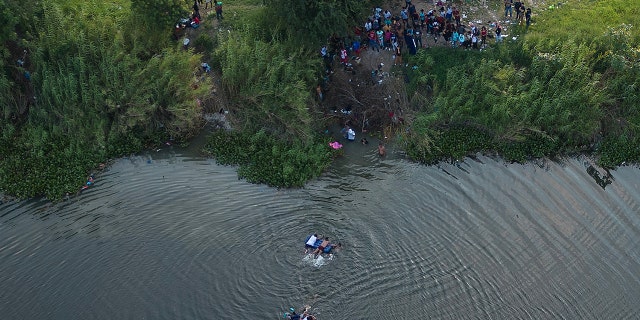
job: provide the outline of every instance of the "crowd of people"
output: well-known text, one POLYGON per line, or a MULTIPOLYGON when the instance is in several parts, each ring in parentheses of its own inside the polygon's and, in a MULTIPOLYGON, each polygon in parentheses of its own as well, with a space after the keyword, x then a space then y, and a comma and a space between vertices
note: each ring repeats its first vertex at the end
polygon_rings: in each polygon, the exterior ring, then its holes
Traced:
MULTIPOLYGON (((404 53, 416 54, 418 50, 427 48, 431 45, 447 45, 453 48, 480 49, 485 47, 489 38, 493 38, 499 43, 502 39, 503 26, 497 21, 493 22, 487 20, 486 25, 479 26, 471 22, 465 24, 461 8, 450 1, 439 0, 429 7, 419 9, 409 0, 405 0, 405 4, 398 13, 379 7, 374 8, 363 24, 354 28, 352 35, 342 38, 334 34, 329 40, 328 46, 323 47, 321 54, 329 64, 337 54, 341 64, 345 65, 349 64, 349 58, 359 57, 362 50, 372 50, 378 52, 382 50, 388 50, 393 52, 395 65, 401 65, 404 53)), ((504 0, 505 8, 505 19, 512 19, 515 10, 515 23, 530 25, 532 11, 520 0, 504 0)))
MULTIPOLYGON (((319 101, 325 101, 324 91, 333 71, 333 64, 337 60, 345 70, 355 72, 352 66, 360 64, 360 57, 364 49, 374 53, 387 50, 392 57, 394 65, 403 65, 403 58, 408 54, 415 54, 432 46, 447 46, 453 48, 463 48, 467 50, 480 50, 486 47, 490 41, 501 42, 504 35, 504 28, 500 21, 469 20, 458 4, 452 1, 441 0, 419 4, 420 9, 410 0, 405 0, 403 6, 395 12, 381 7, 372 8, 370 15, 348 35, 342 37, 334 34, 329 37, 328 43, 319 50, 326 64, 326 75, 322 82, 316 89, 319 101)), ((528 27, 531 23, 532 8, 525 8, 525 3, 520 0, 504 0, 504 24, 524 24, 528 27), (513 20, 513 11, 515 11, 515 19, 513 20)), ((380 62, 377 69, 372 70, 372 85, 382 83, 378 76, 384 74, 382 68, 384 64, 380 62)), ((356 133, 348 124, 341 132, 347 141, 355 141, 356 133)), ((387 154, 383 144, 379 148, 379 155, 387 154)), ((360 140, 363 145, 369 143, 364 138, 360 140)))

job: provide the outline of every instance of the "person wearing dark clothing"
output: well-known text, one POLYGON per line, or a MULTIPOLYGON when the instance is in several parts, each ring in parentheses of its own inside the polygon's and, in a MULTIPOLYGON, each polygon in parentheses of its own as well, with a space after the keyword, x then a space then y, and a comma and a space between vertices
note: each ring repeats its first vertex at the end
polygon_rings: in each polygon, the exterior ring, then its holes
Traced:
POLYGON ((199 16, 199 6, 197 1, 194 1, 193 10, 194 10, 194 14, 197 16, 199 16))
POLYGON ((488 32, 487 28, 484 26, 483 25, 480 32, 481 38, 481 47, 485 46, 486 42, 486 40, 488 32))
POLYGON ((223 18, 223 14, 222 1, 217 1, 215 5, 216 17, 218 20, 222 20, 223 18))
POLYGON ((505 18, 507 18, 507 15, 510 19, 512 16, 512 11, 513 0, 505 0, 504 2, 505 14, 505 18))
POLYGON ((289 314, 288 319, 293 320, 300 320, 301 316, 298 314, 294 312, 291 313, 293 314, 289 314))

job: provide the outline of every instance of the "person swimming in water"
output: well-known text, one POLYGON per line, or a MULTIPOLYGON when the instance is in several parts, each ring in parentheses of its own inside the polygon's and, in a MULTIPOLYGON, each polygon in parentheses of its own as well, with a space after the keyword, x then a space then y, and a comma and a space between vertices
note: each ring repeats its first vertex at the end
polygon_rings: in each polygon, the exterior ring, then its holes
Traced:
POLYGON ((287 319, 292 320, 299 320, 301 319, 301 315, 296 313, 297 312, 293 311, 289 314, 288 313, 287 319))
POLYGON ((306 310, 302 315, 302 320, 316 320, 316 319, 313 315, 309 314, 306 310))
POLYGON ((310 311, 311 307, 309 306, 305 306, 304 309, 301 314, 296 313, 294 308, 289 308, 290 312, 286 313, 285 314, 286 318, 290 320, 316 320, 316 317, 310 314, 310 311))
POLYGON ((378 146, 378 153, 380 157, 381 155, 381 157, 386 155, 386 149, 383 143, 381 141, 378 146))
POLYGON ((316 257, 324 252, 325 248, 330 247, 331 247, 331 250, 337 250, 341 248, 342 246, 340 242, 337 244, 333 244, 329 242, 329 238, 325 237, 322 242, 319 246, 313 253, 316 257))
POLYGON ((324 250, 326 247, 330 245, 329 238, 327 237, 326 236, 316 250, 314 250, 313 254, 316 255, 321 254, 324 250))

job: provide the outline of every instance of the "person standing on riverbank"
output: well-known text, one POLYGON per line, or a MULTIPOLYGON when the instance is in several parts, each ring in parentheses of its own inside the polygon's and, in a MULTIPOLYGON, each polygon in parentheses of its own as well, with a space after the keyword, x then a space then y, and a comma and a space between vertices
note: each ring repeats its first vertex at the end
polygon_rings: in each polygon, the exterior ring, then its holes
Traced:
POLYGON ((501 32, 502 34, 502 29, 501 25, 497 22, 496 23, 495 33, 496 37, 496 43, 497 43, 502 41, 502 37, 501 32))
POLYGON ((507 18, 507 15, 511 20, 512 16, 512 10, 513 0, 505 0, 504 2, 505 14, 505 18, 507 18))
POLYGON ((222 20, 223 18, 223 10, 222 5, 223 5, 222 1, 217 1, 215 5, 216 18, 219 20, 222 20))
POLYGON ((488 31, 486 27, 484 26, 483 25, 480 32, 481 38, 481 48, 484 48, 486 44, 486 40, 488 31))
POLYGON ((394 65, 401 65, 402 63, 402 51, 400 46, 399 45, 395 47, 394 58, 394 65))
POLYGON ((194 1, 193 9, 194 11, 194 16, 198 16, 198 17, 200 16, 199 11, 199 6, 197 1, 194 1))

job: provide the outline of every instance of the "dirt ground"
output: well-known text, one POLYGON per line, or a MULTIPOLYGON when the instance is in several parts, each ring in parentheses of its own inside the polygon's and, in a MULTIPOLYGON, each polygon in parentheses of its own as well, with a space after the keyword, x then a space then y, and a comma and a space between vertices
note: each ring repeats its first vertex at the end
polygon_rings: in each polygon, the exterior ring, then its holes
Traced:
MULTIPOLYGON (((393 130, 399 128, 398 124, 410 119, 408 104, 409 98, 403 95, 404 78, 394 70, 394 55, 392 50, 363 50, 357 60, 351 59, 354 71, 345 71, 337 59, 333 64, 333 73, 329 74, 323 85, 323 100, 317 99, 316 109, 325 115, 325 120, 342 125, 349 123, 361 132, 376 131, 382 136, 391 136, 393 130), (372 74, 376 70, 380 72, 372 74)), ((491 24, 499 20, 503 28, 503 35, 507 35, 513 22, 504 19, 503 5, 501 0, 458 0, 450 3, 460 9, 462 16, 462 23, 466 25, 473 23, 480 28, 483 24, 492 32, 491 24)), ((202 107, 208 121, 215 119, 216 125, 220 125, 219 119, 224 120, 224 126, 228 128, 232 117, 226 117, 218 111, 231 109, 221 87, 220 76, 215 70, 206 74, 194 71, 199 78, 210 76, 215 86, 210 96, 202 98, 202 107), (212 118, 211 114, 220 113, 212 118)), ((219 28, 214 11, 201 8, 200 12, 203 19, 201 28, 186 30, 185 35, 193 41, 201 32, 207 32, 213 37, 219 28)), ((395 17, 405 4, 405 0, 391 0, 386 6, 382 6, 383 10, 389 9, 395 17)), ((413 0, 417 10, 423 9, 426 11, 437 8, 434 1, 413 0)), ((436 44, 433 37, 425 35, 423 41, 425 47, 442 46, 446 45, 441 37, 436 44)), ((367 17, 363 15, 362 25, 367 17)), ((526 0, 527 5, 534 0, 526 0)))
MULTIPOLYGON (((351 59, 354 71, 344 69, 336 59, 333 64, 333 70, 325 87, 324 98, 319 104, 320 110, 324 111, 328 118, 334 118, 341 126, 348 124, 362 132, 377 132, 379 136, 393 136, 393 131, 402 128, 398 125, 411 120, 412 116, 409 106, 409 98, 405 96, 404 84, 406 80, 400 71, 401 66, 394 67, 394 53, 390 50, 382 50, 378 51, 366 49, 361 52, 359 60, 351 59), (373 75, 376 70, 381 71, 373 75)), ((486 26, 489 30, 488 45, 493 44, 494 40, 492 36, 495 22, 499 21, 503 29, 503 35, 508 35, 510 28, 517 22, 504 17, 503 1, 471 0, 463 0, 450 3, 460 9, 462 17, 461 23, 468 26, 472 23, 479 28, 486 26)), ((404 0, 399 1, 395 0, 380 8, 384 10, 389 9, 394 16, 398 16, 401 9, 405 4, 404 0)), ((424 48, 418 50, 426 50, 430 47, 439 46, 448 46, 442 38, 436 43, 432 36, 424 35, 423 40, 424 48)), ((433 1, 414 1, 417 10, 423 9, 427 11, 440 8, 433 1)), ((533 0, 527 0, 524 5, 529 6, 533 0)), ((535 15, 536 10, 535 5, 531 5, 535 15)), ((362 25, 367 17, 362 17, 362 25)), ((450 50, 465 50, 460 48, 450 50)), ((538 0, 538 4, 544 4, 538 0)))

